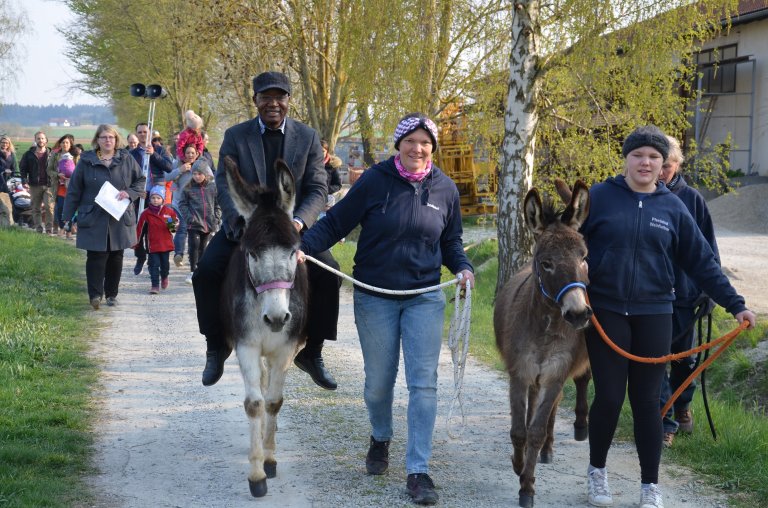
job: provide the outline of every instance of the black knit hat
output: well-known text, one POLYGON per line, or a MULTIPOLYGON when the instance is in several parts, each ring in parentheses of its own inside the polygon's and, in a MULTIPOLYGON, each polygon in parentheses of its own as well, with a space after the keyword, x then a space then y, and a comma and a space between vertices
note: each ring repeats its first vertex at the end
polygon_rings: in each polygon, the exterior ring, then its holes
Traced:
POLYGON ((263 92, 269 89, 279 89, 291 95, 291 84, 286 75, 282 73, 273 71, 268 72, 265 72, 258 75, 253 79, 253 89, 255 94, 263 92))
POLYGON ((670 148, 669 142, 665 134, 659 128, 654 125, 648 125, 637 128, 627 136, 623 144, 622 153, 625 158, 631 151, 643 146, 648 146, 657 150, 662 156, 665 161, 668 157, 670 148))

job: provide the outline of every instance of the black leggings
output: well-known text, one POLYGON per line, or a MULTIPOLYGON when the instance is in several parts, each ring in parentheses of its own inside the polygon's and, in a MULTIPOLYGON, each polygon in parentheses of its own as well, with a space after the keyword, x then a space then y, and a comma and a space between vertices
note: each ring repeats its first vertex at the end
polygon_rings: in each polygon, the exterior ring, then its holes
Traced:
POLYGON ((188 242, 188 251, 190 267, 190 271, 194 272, 197 267, 198 262, 206 248, 210 237, 210 233, 197 230, 188 230, 188 234, 187 238, 188 242))
MULTIPOLYGON (((590 465, 600 468, 605 467, 608 451, 612 441, 626 393, 628 392, 633 415, 635 443, 640 462, 642 483, 658 483, 658 474, 662 445, 662 420, 659 409, 660 388, 666 364, 649 364, 630 361, 608 347, 592 326, 586 333, 587 345, 595 389, 595 396, 590 409, 589 424, 590 465)), ((638 356, 657 357, 668 354, 670 350, 672 322, 672 314, 626 316, 618 313, 596 308, 595 313, 598 320, 611 340, 622 349, 638 356)))

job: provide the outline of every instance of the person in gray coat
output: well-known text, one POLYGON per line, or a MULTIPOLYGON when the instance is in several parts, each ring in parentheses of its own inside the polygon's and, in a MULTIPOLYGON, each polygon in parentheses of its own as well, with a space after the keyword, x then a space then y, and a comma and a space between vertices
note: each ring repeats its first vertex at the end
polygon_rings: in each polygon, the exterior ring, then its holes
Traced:
POLYGON ((104 295, 108 306, 115 306, 123 263, 123 250, 136 244, 136 217, 132 202, 138 198, 143 191, 146 179, 136 161, 127 150, 116 148, 122 144, 119 133, 111 126, 102 124, 97 129, 92 141, 93 150, 83 152, 70 181, 64 205, 65 230, 69 230, 75 213, 78 227, 76 247, 87 251, 86 270, 87 285, 90 302, 94 309, 98 309, 104 295), (128 199, 132 201, 118 221, 94 201, 101 188, 108 180, 118 191, 117 200, 128 199))

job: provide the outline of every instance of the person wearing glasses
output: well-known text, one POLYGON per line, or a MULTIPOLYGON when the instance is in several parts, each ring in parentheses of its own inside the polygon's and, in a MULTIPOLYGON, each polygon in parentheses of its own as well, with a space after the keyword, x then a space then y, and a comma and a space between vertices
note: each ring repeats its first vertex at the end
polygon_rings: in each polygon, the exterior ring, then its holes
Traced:
POLYGON ((126 149, 116 148, 122 144, 119 133, 110 125, 102 124, 97 129, 92 141, 92 150, 83 152, 70 180, 64 205, 63 215, 67 220, 64 230, 69 230, 71 226, 69 220, 77 213, 78 234, 76 240, 76 247, 87 251, 86 266, 87 288, 91 306, 97 311, 104 296, 109 307, 115 305, 123 264, 123 250, 136 244, 136 217, 133 203, 144 190, 145 178, 139 165, 126 149), (94 201, 105 182, 109 182, 118 190, 117 199, 131 201, 120 219, 116 219, 94 201))
MULTIPOLYGON (((296 203, 293 215, 296 229, 302 232, 311 226, 326 206, 327 185, 319 134, 313 128, 287 117, 291 91, 291 85, 286 75, 279 72, 263 72, 253 79, 254 102, 258 112, 258 117, 229 128, 225 133, 219 153, 219 166, 215 178, 223 220, 220 232, 213 237, 199 262, 192 279, 200 333, 206 337, 207 346, 206 361, 201 384, 208 386, 215 384, 223 374, 224 362, 231 352, 221 334, 223 327, 219 315, 220 289, 231 253, 238 244, 244 229, 244 221, 235 208, 230 194, 223 164, 224 157, 229 156, 235 160, 243 177, 247 182, 269 187, 276 187, 274 164, 281 157, 290 167, 296 183, 296 203)), ((340 278, 314 265, 308 267, 310 282, 310 298, 307 346, 295 357, 295 364, 310 375, 315 383, 328 390, 336 389, 337 383, 325 367, 321 353, 324 341, 336 339, 339 304, 340 278)), ((339 268, 328 250, 316 255, 323 263, 339 268)))

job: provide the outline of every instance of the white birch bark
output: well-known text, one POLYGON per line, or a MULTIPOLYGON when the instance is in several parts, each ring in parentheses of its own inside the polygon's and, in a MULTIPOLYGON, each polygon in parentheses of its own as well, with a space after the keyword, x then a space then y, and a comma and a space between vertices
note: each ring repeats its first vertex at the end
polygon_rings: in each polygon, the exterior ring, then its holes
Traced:
POLYGON ((497 290, 531 257, 532 239, 525 225, 523 217, 523 200, 532 183, 534 160, 535 136, 539 118, 536 106, 536 97, 539 87, 537 68, 538 61, 536 39, 538 27, 539 0, 517 0, 515 4, 515 14, 512 26, 512 49, 510 55, 510 73, 505 120, 505 130, 499 175, 498 211, 499 268, 497 290))

